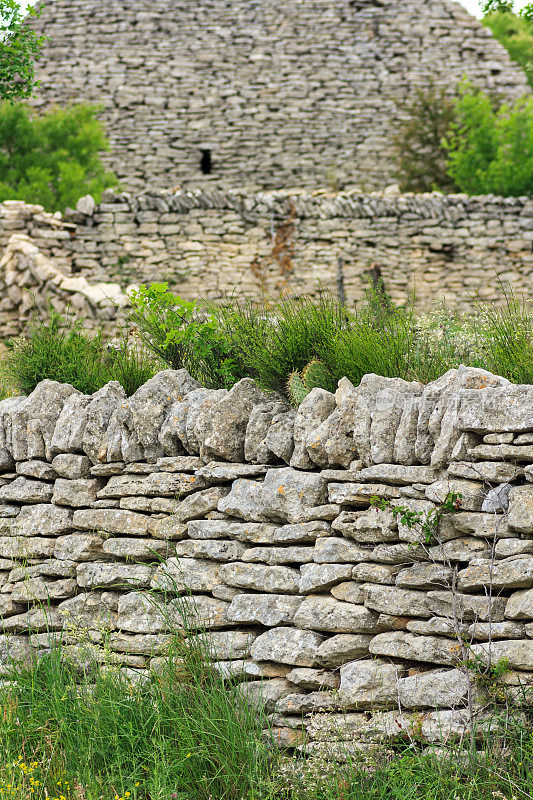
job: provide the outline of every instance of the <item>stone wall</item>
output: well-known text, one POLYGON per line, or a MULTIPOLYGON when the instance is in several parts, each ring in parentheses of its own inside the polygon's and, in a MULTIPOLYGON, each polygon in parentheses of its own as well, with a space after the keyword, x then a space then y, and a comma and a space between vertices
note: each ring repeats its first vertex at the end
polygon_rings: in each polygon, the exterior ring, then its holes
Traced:
POLYGON ((473 292, 490 301, 501 298, 500 282, 511 284, 516 290, 530 296, 533 273, 533 201, 522 198, 479 197, 377 193, 305 194, 283 192, 249 195, 213 190, 170 194, 152 192, 137 196, 107 193, 99 207, 84 197, 77 211, 60 218, 43 213, 38 207, 14 203, 0 204, 0 247, 5 246, 13 233, 23 233, 64 272, 81 273, 92 282, 117 282, 123 286, 143 281, 166 281, 185 298, 205 297, 215 299, 230 291, 258 295, 262 290, 317 294, 319 282, 337 293, 341 276, 349 304, 361 297, 365 271, 374 266, 380 267, 388 294, 396 302, 403 302, 414 286, 421 308, 427 308, 434 300, 444 297, 453 309, 469 306, 473 292))
MULTIPOLYGON (((533 683, 533 386, 519 386, 480 370, 460 367, 427 386, 368 374, 356 389, 344 378, 334 394, 315 388, 296 410, 245 378, 229 391, 203 389, 183 371, 162 371, 128 399, 116 382, 87 397, 68 386, 44 380, 29 397, 14 397, 0 402, 0 614, 4 631, 0 639, 0 674, 6 674, 8 656, 27 661, 48 650, 51 630, 75 645, 82 630, 103 658, 105 630, 114 659, 135 681, 149 680, 150 668, 157 669, 167 632, 166 621, 149 592, 167 592, 168 614, 179 622, 177 602, 195 611, 208 629, 217 667, 254 698, 263 697, 281 742, 292 747, 308 736, 315 747, 337 735, 347 740, 412 736, 431 742, 461 734, 470 723, 466 707, 468 675, 461 667, 461 642, 484 661, 507 659, 504 688, 516 702, 533 683), (417 527, 409 528, 388 509, 371 505, 374 496, 425 514, 439 507, 450 492, 461 493, 457 511, 444 517, 431 540, 417 527)), ((477 726, 482 731, 489 715, 481 689, 473 686, 477 726)))
POLYGON ((69 100, 99 103, 112 150, 104 157, 127 191, 143 191, 148 184, 158 188, 222 185, 226 188, 256 190, 300 186, 310 187, 358 185, 363 191, 383 187, 395 177, 391 154, 393 133, 406 114, 403 106, 418 87, 427 87, 430 80, 451 90, 466 75, 477 85, 511 99, 528 92, 525 75, 491 33, 457 3, 443 0, 265 0, 177 2, 158 0, 45 0, 43 17, 31 23, 48 36, 43 55, 36 64, 41 85, 34 102, 40 111, 69 100), (205 175, 201 169, 201 150, 211 150, 212 172, 205 175))

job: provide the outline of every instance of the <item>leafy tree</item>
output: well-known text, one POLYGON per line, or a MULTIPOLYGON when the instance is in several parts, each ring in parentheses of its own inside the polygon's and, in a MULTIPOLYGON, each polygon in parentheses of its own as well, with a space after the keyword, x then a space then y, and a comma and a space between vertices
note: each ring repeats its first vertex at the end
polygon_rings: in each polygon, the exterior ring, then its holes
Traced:
POLYGON ((96 117, 97 107, 89 105, 77 105, 55 110, 43 115, 35 115, 25 105, 4 103, 0 108, 0 202, 7 199, 17 199, 41 204, 49 211, 64 210, 67 205, 73 207, 81 196, 91 193, 97 201, 105 188, 116 185, 117 180, 114 174, 106 171, 99 157, 99 153, 110 148, 102 126, 96 117))
POLYGON ((448 173, 460 190, 470 194, 483 194, 492 193, 506 196, 533 195, 533 97, 523 97, 512 105, 504 104, 495 110, 490 98, 482 92, 474 90, 467 82, 461 86, 455 109, 456 119, 452 124, 450 135, 443 145, 448 155, 448 173))
POLYGON ((447 171, 447 154, 442 145, 442 141, 448 134, 455 115, 453 98, 448 96, 445 88, 438 88, 432 84, 426 89, 418 89, 413 98, 403 110, 407 117, 405 123, 401 125, 394 139, 394 144, 397 157, 397 175, 402 191, 428 192, 454 188, 453 182, 447 171))
POLYGON ((25 17, 38 16, 41 10, 31 7, 25 13, 21 12, 19 3, 14 0, 0 0, 0 100, 14 101, 30 97, 37 83, 34 79, 34 62, 41 50, 46 37, 37 35, 25 21, 25 17))
POLYGON ((512 60, 524 69, 529 83, 533 87, 533 3, 530 3, 517 14, 513 12, 513 3, 498 2, 497 0, 493 0, 484 4, 483 9, 485 13, 483 23, 490 28, 494 36, 507 50, 512 60))

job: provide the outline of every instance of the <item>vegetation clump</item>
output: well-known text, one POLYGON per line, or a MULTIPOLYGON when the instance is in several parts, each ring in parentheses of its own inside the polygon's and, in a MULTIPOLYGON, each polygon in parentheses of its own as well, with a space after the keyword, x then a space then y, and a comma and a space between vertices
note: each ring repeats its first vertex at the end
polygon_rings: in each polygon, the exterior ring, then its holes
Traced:
POLYGON ((44 114, 37 114, 25 105, 4 103, 0 108, 0 202, 7 200, 19 200, 43 205, 47 211, 64 211, 66 207, 75 207, 77 199, 89 193, 98 201, 104 189, 117 185, 117 179, 114 174, 106 170, 100 158, 100 153, 110 148, 102 125, 96 116, 98 110, 96 106, 78 104, 54 110, 44 114))

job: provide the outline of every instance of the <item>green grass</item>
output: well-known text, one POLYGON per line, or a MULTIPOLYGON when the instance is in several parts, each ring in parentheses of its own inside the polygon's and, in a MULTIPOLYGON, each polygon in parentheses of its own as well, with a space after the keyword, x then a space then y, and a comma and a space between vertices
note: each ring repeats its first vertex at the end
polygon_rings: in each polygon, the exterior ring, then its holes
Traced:
POLYGON ((92 334, 84 330, 80 322, 51 310, 48 317, 35 316, 26 333, 10 342, 6 354, 0 367, 0 376, 3 384, 15 393, 30 394, 40 381, 47 379, 69 384, 86 394, 92 394, 110 381, 117 380, 123 387, 128 396, 132 394, 150 378, 154 375, 161 363, 130 342, 123 336, 119 337, 117 345, 112 346, 101 331, 92 334))

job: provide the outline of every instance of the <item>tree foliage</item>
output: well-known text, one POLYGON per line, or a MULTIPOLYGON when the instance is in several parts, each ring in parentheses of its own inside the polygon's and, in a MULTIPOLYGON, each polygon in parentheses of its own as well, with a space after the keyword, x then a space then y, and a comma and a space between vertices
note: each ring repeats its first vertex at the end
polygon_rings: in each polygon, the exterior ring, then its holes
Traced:
POLYGON ((491 0, 485 3, 483 9, 485 13, 483 23, 490 28, 494 36, 507 50, 512 60, 524 69, 529 83, 533 87, 533 3, 529 3, 517 14, 513 12, 513 3, 491 0))
POLYGON ((105 188, 116 185, 117 180, 114 174, 106 171, 99 157, 99 153, 110 148, 102 126, 96 117, 97 107, 89 105, 77 105, 55 110, 43 115, 36 115, 23 104, 13 105, 5 102, 0 108, 0 201, 16 199, 43 205, 49 211, 64 210, 67 205, 73 207, 81 196, 90 193, 98 200, 105 188))
POLYGON ((505 103, 495 110, 490 98, 483 92, 474 90, 465 82, 460 88, 459 96, 455 106, 455 120, 451 125, 449 138, 442 143, 448 155, 448 173, 459 190, 471 194, 487 194, 492 193, 505 196, 533 195, 533 97, 523 97, 511 105, 505 103))
POLYGON ((0 100, 14 101, 30 97, 37 84, 34 75, 34 63, 42 48, 45 37, 37 35, 27 23, 26 17, 34 17, 40 15, 40 10, 32 7, 25 12, 21 13, 20 4, 15 0, 0 0, 0 100))

